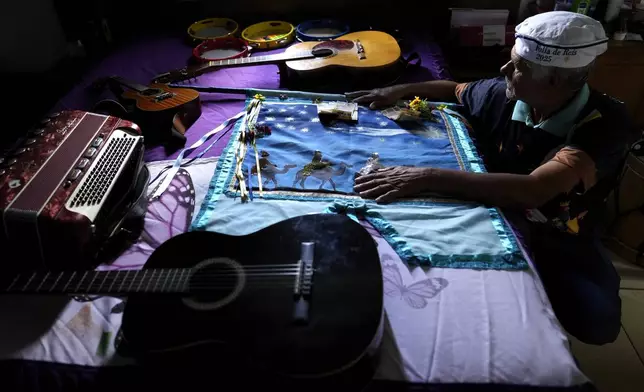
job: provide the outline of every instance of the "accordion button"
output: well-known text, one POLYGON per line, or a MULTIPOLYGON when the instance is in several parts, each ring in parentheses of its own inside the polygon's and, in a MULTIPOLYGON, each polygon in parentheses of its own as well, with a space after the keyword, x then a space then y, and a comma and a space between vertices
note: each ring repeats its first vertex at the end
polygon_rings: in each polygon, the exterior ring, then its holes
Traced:
POLYGON ((17 164, 17 159, 13 158, 11 159, 7 162, 8 167, 9 166, 11 166, 15 164, 16 162, 17 164))
POLYGON ((37 136, 41 136, 45 131, 45 129, 44 128, 40 128, 38 129, 37 129, 33 131, 33 135, 37 136))
POLYGON ((102 144, 103 140, 103 139, 99 137, 100 138, 96 138, 92 143, 92 147, 98 147, 102 144))
POLYGON ((27 145, 27 146, 35 143, 36 141, 36 139, 32 138, 27 140, 26 139, 25 145, 27 145))
POLYGON ((72 171, 68 179, 71 181, 73 181, 79 178, 82 173, 81 170, 77 169, 76 169, 72 171))
POLYGON ((22 154, 28 150, 25 148, 21 148, 16 150, 15 150, 13 154, 15 156, 22 154))
POLYGON ((6 172, 6 170, 4 169, 0 169, 0 177, 4 175, 6 172))
POLYGON ((91 147, 86 151, 85 156, 88 158, 92 158, 95 154, 97 150, 96 149, 96 148, 91 147))
POLYGON ((83 158, 79 163, 76 168, 83 169, 88 166, 89 162, 89 159, 83 158))

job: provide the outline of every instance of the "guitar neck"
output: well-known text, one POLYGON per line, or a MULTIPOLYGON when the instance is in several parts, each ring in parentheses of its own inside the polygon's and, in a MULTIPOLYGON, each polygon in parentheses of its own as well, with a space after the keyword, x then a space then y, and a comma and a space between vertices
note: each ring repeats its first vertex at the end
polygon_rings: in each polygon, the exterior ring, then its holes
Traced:
POLYGON ((199 67, 194 70, 194 75, 200 75, 216 68, 221 68, 245 66, 251 65, 276 64, 288 61, 312 59, 317 57, 310 51, 301 51, 288 54, 284 53, 269 55, 249 57, 245 57, 233 59, 210 61, 199 67))
POLYGON ((147 86, 132 82, 126 80, 120 77, 116 76, 113 76, 109 78, 117 83, 130 89, 139 92, 141 92, 149 88, 147 86))
POLYGON ((84 294, 107 295, 124 295, 136 293, 159 293, 176 294, 188 292, 188 281, 191 271, 190 269, 178 268, 176 269, 149 269, 137 270, 103 271, 54 272, 42 273, 38 272, 21 274, 14 277, 12 281, 0 288, 0 293, 15 294, 84 294))

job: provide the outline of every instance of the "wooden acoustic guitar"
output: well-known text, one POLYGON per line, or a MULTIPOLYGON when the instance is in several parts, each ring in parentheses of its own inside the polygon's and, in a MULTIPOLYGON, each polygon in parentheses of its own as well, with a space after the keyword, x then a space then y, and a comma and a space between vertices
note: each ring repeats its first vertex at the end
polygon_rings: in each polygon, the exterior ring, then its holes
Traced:
POLYGON ((143 361, 168 365, 174 374, 178 369, 199 367, 216 380, 218 389, 233 384, 235 389, 225 388, 221 390, 250 390, 251 386, 263 386, 273 382, 284 390, 358 390, 371 379, 382 330, 383 310, 383 282, 378 253, 374 241, 362 226, 343 215, 312 214, 286 220, 246 236, 231 236, 209 232, 192 232, 179 235, 162 244, 150 257, 143 270, 98 272, 23 273, 0 281, 0 291, 9 293, 128 295, 121 329, 125 350, 143 361))
POLYGON ((161 83, 172 83, 190 79, 205 73, 214 71, 221 68, 268 64, 284 64, 287 69, 301 76, 326 70, 341 68, 345 70, 355 71, 382 70, 394 66, 400 58, 401 50, 396 40, 389 34, 377 31, 363 31, 347 34, 331 41, 317 42, 301 42, 288 47, 284 53, 224 60, 211 61, 198 66, 188 67, 158 75, 153 81, 161 83))

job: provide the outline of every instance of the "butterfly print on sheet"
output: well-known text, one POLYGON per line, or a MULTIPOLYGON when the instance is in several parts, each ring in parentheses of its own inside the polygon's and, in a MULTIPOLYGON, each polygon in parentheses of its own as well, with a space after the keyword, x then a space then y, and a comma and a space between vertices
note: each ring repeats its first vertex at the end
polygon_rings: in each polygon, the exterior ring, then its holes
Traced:
POLYGON ((145 218, 144 230, 138 240, 113 263, 103 269, 112 270, 138 268, 142 267, 154 250, 164 242, 173 237, 187 231, 191 223, 194 211, 195 201, 195 190, 189 173, 185 169, 180 169, 172 180, 168 187, 159 198, 150 201, 145 218))
POLYGON ((402 299, 411 307, 415 309, 420 309, 426 307, 428 303, 427 300, 434 297, 448 285, 448 280, 441 278, 428 278, 413 283, 407 286, 403 282, 398 266, 394 264, 388 264, 382 266, 384 283, 384 293, 388 296, 402 299))

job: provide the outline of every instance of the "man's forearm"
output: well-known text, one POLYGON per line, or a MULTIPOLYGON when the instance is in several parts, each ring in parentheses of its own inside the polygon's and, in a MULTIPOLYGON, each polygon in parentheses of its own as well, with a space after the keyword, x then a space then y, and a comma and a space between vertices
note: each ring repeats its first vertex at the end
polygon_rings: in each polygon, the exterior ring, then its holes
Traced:
POLYGON ((405 97, 410 97, 417 96, 436 101, 445 101, 447 102, 456 101, 455 91, 457 84, 456 82, 445 80, 439 80, 435 81, 431 81, 416 83, 401 85, 405 93, 405 97))
POLYGON ((425 190, 468 200, 472 200, 495 206, 517 208, 537 208, 547 201, 547 194, 540 187, 538 180, 529 175, 498 173, 475 173, 444 169, 431 168, 427 170, 424 180, 426 183, 425 190))

